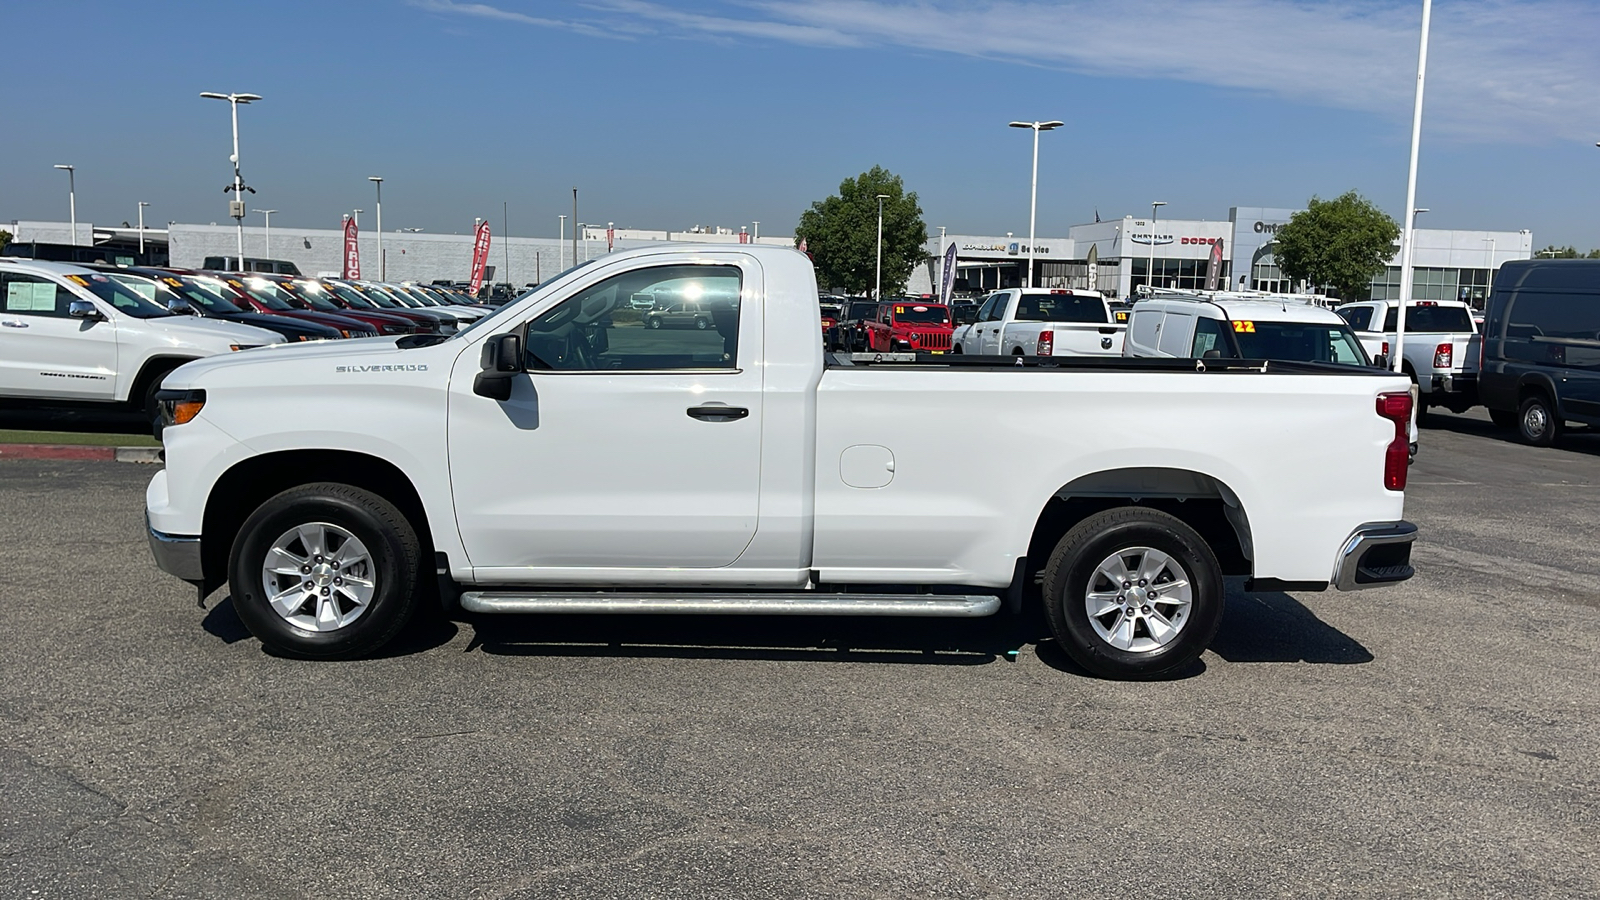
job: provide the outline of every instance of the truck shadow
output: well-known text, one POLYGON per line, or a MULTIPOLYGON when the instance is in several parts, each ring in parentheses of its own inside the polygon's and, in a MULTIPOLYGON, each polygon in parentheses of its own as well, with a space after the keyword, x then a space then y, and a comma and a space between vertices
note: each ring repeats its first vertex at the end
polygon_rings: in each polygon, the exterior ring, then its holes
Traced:
MULTIPOLYGON (((1419 426, 1422 432, 1421 441, 1426 448, 1426 432, 1434 430, 1487 438, 1505 443, 1519 445, 1523 443, 1514 430, 1498 428, 1485 419, 1469 415, 1460 415, 1432 411, 1419 426)), ((1565 430, 1553 449, 1585 454, 1600 457, 1600 428, 1581 426, 1571 426, 1565 430)))
POLYGON ((1316 617, 1312 611, 1284 592, 1244 594, 1231 584, 1222 622, 1209 649, 1229 663, 1289 662, 1342 665, 1361 664, 1373 661, 1374 657, 1362 644, 1316 617))

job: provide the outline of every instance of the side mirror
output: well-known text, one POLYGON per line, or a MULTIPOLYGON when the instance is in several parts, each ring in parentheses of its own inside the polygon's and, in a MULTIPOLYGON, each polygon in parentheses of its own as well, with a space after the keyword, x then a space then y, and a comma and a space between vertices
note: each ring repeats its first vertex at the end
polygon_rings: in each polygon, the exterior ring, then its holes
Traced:
POLYGON ((1389 360, 1384 354, 1378 354, 1373 357, 1372 362, 1372 366, 1376 368, 1385 369, 1390 368, 1389 360))
POLYGON ((70 300, 68 312, 70 317, 92 321, 100 321, 106 318, 91 301, 79 299, 70 300))
POLYGON ((501 334, 490 338, 484 344, 480 361, 482 371, 474 378, 474 394, 499 401, 506 401, 510 399, 514 377, 525 371, 521 337, 516 334, 501 334))
POLYGON ((169 312, 175 315, 182 315, 191 316, 196 315, 196 311, 192 305, 185 299, 175 299, 168 303, 167 308, 169 312))
POLYGON ((1203 359, 1218 359, 1222 358, 1222 354, 1221 350, 1213 348, 1205 351, 1202 356, 1203 359))

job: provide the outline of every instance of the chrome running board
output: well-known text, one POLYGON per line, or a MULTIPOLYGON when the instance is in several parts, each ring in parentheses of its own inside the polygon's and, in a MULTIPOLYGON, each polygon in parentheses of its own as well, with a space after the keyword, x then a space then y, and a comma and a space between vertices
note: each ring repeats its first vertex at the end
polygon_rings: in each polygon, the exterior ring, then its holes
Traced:
POLYGON ((469 612, 496 614, 648 614, 902 616, 931 617, 980 617, 992 615, 1000 609, 1001 599, 995 595, 947 595, 802 592, 784 593, 700 593, 636 592, 625 594, 569 591, 469 592, 460 594, 460 606, 469 612))

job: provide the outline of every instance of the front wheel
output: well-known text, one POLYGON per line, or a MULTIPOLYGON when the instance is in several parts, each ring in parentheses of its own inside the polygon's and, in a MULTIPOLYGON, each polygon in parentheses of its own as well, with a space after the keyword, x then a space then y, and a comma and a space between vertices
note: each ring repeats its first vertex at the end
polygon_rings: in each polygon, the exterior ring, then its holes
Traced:
POLYGON ((1045 607, 1052 631, 1062 649, 1088 671, 1106 678, 1132 679, 1158 677, 1191 663, 1205 650, 1220 624, 1224 600, 1223 576, 1214 554, 1203 538, 1184 522, 1166 513, 1137 507, 1120 507, 1088 517, 1062 536, 1050 558, 1043 575, 1045 607))
POLYGON ((958 343, 959 344, 954 345, 952 353, 955 355, 964 355, 964 351, 962 345, 958 343))
POLYGON ((417 603, 421 550, 415 530, 398 508, 377 494, 344 484, 314 483, 286 490, 265 502, 246 520, 234 542, 229 567, 230 589, 237 613, 249 630, 268 647, 289 656, 319 659, 346 659, 372 653, 393 638, 411 619, 417 603))

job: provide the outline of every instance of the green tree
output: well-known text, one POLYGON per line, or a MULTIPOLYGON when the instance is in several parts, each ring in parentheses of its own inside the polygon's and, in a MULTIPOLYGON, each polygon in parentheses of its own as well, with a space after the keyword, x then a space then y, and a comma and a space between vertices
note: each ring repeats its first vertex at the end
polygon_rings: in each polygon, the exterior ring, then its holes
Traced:
POLYGON ((1366 299, 1372 279, 1385 272, 1401 230, 1391 217, 1353 190, 1327 202, 1313 196, 1304 210, 1296 213, 1276 233, 1273 252, 1279 269, 1290 279, 1333 288, 1345 299, 1366 299))
POLYGON ((875 165, 871 170, 841 183, 837 194, 813 203, 801 216, 795 234, 797 241, 804 240, 815 262, 821 283, 826 288, 841 287, 854 296, 871 293, 875 279, 878 194, 887 195, 883 201, 882 289, 885 296, 900 293, 918 261, 925 255, 926 229, 916 192, 906 192, 901 177, 875 165))
POLYGON ((1594 249, 1585 254, 1578 251, 1574 246, 1558 247, 1549 244, 1547 247, 1535 252, 1534 258, 1579 259, 1600 259, 1600 249, 1594 249))
POLYGON ((0 251, 3 251, 7 245, 11 242, 13 235, 8 231, 0 228, 0 251))

